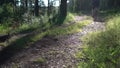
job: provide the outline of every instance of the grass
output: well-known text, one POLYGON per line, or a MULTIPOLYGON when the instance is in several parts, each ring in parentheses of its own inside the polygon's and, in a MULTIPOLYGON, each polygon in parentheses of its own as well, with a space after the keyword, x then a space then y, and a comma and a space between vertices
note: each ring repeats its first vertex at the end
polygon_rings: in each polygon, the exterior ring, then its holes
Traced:
POLYGON ((67 23, 71 22, 75 20, 75 17, 74 16, 76 15, 69 12, 68 13, 65 20, 64 19, 64 24, 67 23))
POLYGON ((70 24, 72 25, 65 27, 67 26, 61 26, 63 27, 59 26, 61 27, 55 27, 49 30, 48 29, 48 33, 47 31, 48 35, 56 36, 59 35, 63 35, 75 33, 80 32, 82 27, 85 27, 83 26, 87 25, 93 21, 89 20, 83 20, 85 21, 81 21, 77 23, 73 24, 70 24))
POLYGON ((41 39, 45 36, 46 36, 47 32, 41 32, 43 33, 39 33, 35 35, 31 38, 33 42, 37 41, 41 39))
POLYGON ((119 27, 120 23, 120 18, 119 20, 120 16, 119 15, 115 15, 117 16, 113 16, 115 17, 111 19, 111 17, 107 23, 106 30, 104 31, 100 31, 88 34, 88 35, 83 37, 82 39, 83 41, 84 48, 83 50, 81 55, 81 53, 77 55, 80 57, 78 58, 83 58, 84 55, 84 58, 86 61, 80 63, 78 67, 81 68, 119 68, 120 66, 120 55, 119 57, 120 53, 120 25, 119 27))
POLYGON ((27 35, 25 36, 24 36, 12 42, 8 47, 9 48, 12 50, 15 50, 15 52, 27 47, 27 45, 28 47, 31 41, 32 43, 31 36, 32 35, 27 35))
POLYGON ((1 24, 0 27, 0 33, 5 34, 9 32, 9 27, 7 25, 3 24, 1 24))
POLYGON ((83 58, 85 57, 83 56, 82 52, 77 52, 75 55, 75 57, 76 59, 83 58))
POLYGON ((0 25, 0 33, 5 34, 10 32, 11 33, 27 33, 32 31, 38 28, 40 26, 37 24, 33 24, 25 23, 21 25, 15 29, 11 29, 13 28, 7 25, 9 24, 4 24, 0 25))
POLYGON ((45 60, 47 59, 40 57, 33 61, 34 62, 39 63, 43 63, 47 61, 45 60))

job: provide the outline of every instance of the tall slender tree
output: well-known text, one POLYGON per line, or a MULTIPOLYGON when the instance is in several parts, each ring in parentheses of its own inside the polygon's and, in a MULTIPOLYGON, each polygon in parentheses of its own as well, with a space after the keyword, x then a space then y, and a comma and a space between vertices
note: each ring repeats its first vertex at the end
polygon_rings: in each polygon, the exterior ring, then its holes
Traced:
POLYGON ((28 0, 25 0, 25 6, 27 9, 28 5, 28 0))
POLYGON ((38 0, 35 0, 35 16, 39 16, 39 9, 38 0))
POLYGON ((50 14, 50 0, 48 0, 48 8, 47 13, 49 17, 50 14))

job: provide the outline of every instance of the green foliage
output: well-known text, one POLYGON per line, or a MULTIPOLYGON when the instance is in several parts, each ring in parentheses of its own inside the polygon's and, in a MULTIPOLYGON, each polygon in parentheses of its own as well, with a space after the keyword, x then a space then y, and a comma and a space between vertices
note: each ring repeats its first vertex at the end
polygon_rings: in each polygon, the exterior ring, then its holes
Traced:
POLYGON ((84 54, 81 52, 77 52, 75 55, 76 60, 77 59, 82 58, 84 58, 84 54))
POLYGON ((39 33, 35 35, 31 38, 33 42, 37 41, 41 39, 48 34, 46 33, 48 32, 41 32, 43 33, 39 33))
POLYGON ((82 54, 84 54, 84 57, 86 61, 81 63, 80 62, 79 68, 119 68, 120 66, 120 25, 119 27, 120 23, 120 16, 116 16, 118 17, 114 17, 113 19, 109 20, 105 31, 98 32, 92 33, 84 37, 83 36, 83 40, 85 47, 82 54), (82 66, 84 67, 81 67, 82 66))
MULTIPOLYGON (((74 12, 87 11, 88 12, 89 10, 89 13, 92 9, 92 1, 94 0, 68 0, 70 1, 68 5, 68 7, 69 11, 74 12)), ((120 1, 118 0, 100 0, 100 5, 99 6, 100 10, 104 10, 113 9, 119 9, 120 5, 120 1)))
POLYGON ((7 25, 3 24, 1 25, 0 26, 0 33, 1 33, 5 34, 9 32, 9 27, 7 25))
POLYGON ((68 11, 67 16, 63 17, 61 16, 63 15, 55 15, 52 20, 53 20, 53 24, 56 25, 61 25, 65 23, 72 22, 74 19, 74 14, 73 13, 69 13, 68 11))
MULTIPOLYGON (((13 21, 16 19, 12 18, 8 18, 7 20, 4 21, 8 23, 6 23, 0 24, 0 33, 4 33, 3 34, 10 32, 11 33, 28 33, 35 30, 36 29, 42 29, 40 30, 45 29, 51 28, 50 27, 50 23, 48 23, 48 18, 45 14, 45 16, 41 16, 41 18, 36 17, 32 18, 33 19, 29 21, 31 22, 25 22, 27 21, 23 22, 23 20, 21 24, 21 22, 19 22, 18 23, 19 19, 17 20, 18 25, 18 27, 16 24, 16 27, 13 31, 13 25, 14 25, 13 21)), ((21 18, 20 17, 20 19, 21 19, 21 18)), ((31 18, 30 17, 30 19, 31 19, 31 18)))
POLYGON ((75 16, 73 13, 68 12, 67 17, 66 15, 66 20, 65 18, 63 25, 65 23, 69 23, 74 21, 75 19, 74 15, 75 16))
POLYGON ((14 17, 13 16, 14 13, 12 4, 5 4, 1 6, 0 9, 0 23, 5 23, 9 22, 10 24, 11 20, 10 22, 10 17, 14 17))
POLYGON ((13 27, 8 25, 10 24, 8 23, 4 23, 6 24, 1 24, 0 27, 0 33, 6 34, 7 33, 14 33, 12 34, 17 33, 28 33, 32 31, 33 31, 39 27, 40 27, 39 23, 33 24, 35 23, 29 24, 31 23, 24 23, 18 26, 13 30, 13 27))
POLYGON ((13 8, 12 4, 4 4, 3 7, 4 12, 3 12, 5 16, 8 15, 12 15, 14 11, 13 12, 13 8))
POLYGON ((103 19, 107 21, 112 18, 120 15, 120 10, 119 12, 120 9, 114 9, 110 10, 100 11, 100 17, 105 18, 103 19))
POLYGON ((4 4, 0 6, 0 24, 5 24, 9 27, 15 22, 19 22, 23 20, 22 15, 23 14, 25 10, 22 9, 24 8, 18 7, 14 7, 14 5, 10 3, 6 3, 8 4, 4 4))

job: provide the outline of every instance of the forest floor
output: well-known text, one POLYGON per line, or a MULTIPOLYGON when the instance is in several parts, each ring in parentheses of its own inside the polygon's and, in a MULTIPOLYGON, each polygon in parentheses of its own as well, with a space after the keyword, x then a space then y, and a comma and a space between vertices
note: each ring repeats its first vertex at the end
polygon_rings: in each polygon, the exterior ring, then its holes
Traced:
MULTIPOLYGON (((30 47, 25 49, 24 49, 20 52, 15 55, 10 59, 2 65, 1 64, 1 68, 8 67, 6 68, 11 68, 8 66, 11 66, 16 68, 20 67, 18 68, 77 68, 78 65, 81 60, 82 62, 82 59, 80 59, 76 58, 76 53, 80 51, 81 51, 82 42, 81 39, 82 37, 91 32, 99 31, 104 29, 105 28, 105 24, 106 23, 102 22, 93 21, 92 23, 84 27, 83 27, 81 32, 71 34, 63 36, 59 36, 53 37, 47 36, 38 41, 30 47)), ((76 16, 75 18, 75 22, 78 21, 84 20, 84 16, 76 16)))

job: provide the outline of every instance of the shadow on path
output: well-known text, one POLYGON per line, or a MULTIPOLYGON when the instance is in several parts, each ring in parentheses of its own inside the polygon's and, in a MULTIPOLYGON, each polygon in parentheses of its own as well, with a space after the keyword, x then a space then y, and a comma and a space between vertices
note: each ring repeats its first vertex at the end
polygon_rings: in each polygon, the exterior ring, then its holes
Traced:
POLYGON ((29 35, 25 35, 27 36, 24 36, 19 39, 18 39, 6 47, 1 50, 3 51, 0 51, 0 65, 3 65, 5 63, 12 57, 19 52, 23 50, 21 49, 24 49, 26 46, 28 39, 30 38, 29 35))

